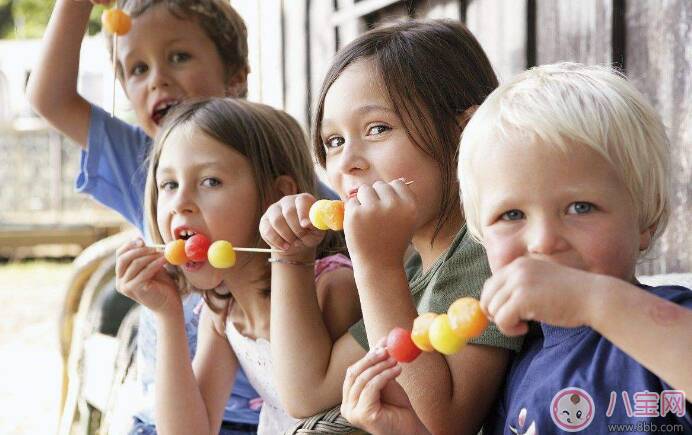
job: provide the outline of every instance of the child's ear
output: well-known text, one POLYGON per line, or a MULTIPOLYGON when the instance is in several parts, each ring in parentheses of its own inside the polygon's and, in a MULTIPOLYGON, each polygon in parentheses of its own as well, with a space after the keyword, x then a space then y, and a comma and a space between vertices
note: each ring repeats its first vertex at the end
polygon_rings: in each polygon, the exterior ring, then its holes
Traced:
POLYGON ((463 112, 457 115, 457 125, 459 126, 460 130, 464 129, 474 113, 478 109, 479 105, 473 105, 468 108, 463 112))
POLYGON ((648 249, 650 245, 656 230, 657 225, 656 224, 644 229, 640 233, 640 243, 639 250, 644 251, 648 249))
POLYGON ((274 182, 274 190, 279 199, 284 196, 293 195, 298 194, 298 188, 297 184, 293 178, 287 175, 283 175, 277 177, 274 182))
POLYGON ((249 65, 241 68, 237 71, 231 76, 229 78, 227 83, 225 96, 230 97, 238 97, 243 98, 247 96, 247 77, 249 73, 249 65))

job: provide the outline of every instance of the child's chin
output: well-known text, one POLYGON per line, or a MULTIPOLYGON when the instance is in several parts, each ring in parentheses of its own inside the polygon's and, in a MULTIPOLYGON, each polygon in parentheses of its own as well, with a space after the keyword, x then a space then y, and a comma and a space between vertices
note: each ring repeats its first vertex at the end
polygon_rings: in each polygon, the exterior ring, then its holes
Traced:
POLYGON ((184 272, 187 281, 195 288, 199 290, 210 290, 218 287, 222 283, 223 279, 222 273, 215 271, 210 273, 194 273, 184 272))

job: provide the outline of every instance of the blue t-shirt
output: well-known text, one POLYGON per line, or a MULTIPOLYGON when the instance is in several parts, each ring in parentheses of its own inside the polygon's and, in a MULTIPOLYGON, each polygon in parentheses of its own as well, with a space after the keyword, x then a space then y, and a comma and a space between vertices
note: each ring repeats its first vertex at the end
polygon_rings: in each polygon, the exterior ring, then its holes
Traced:
MULTIPOLYGON (((146 234, 143 210, 148 155, 153 141, 140 129, 111 116, 101 108, 92 105, 87 150, 81 153, 80 171, 76 179, 76 188, 78 192, 88 193, 99 202, 116 211, 139 229, 142 234, 146 234)), ((154 424, 153 406, 156 336, 154 317, 151 311, 142 306, 137 341, 137 363, 139 381, 142 394, 141 401, 142 407, 136 416, 144 422, 154 424)), ((249 401, 259 396, 249 383, 242 369, 238 369, 235 383, 224 413, 224 420, 239 423, 258 424, 259 410, 249 408, 249 401)), ((196 348, 198 315, 192 313, 200 298, 199 295, 191 295, 184 300, 185 329, 187 333, 191 356, 196 348)))
MULTIPOLYGON (((589 434, 622 433, 692 433, 692 408, 680 392, 674 390, 659 378, 595 331, 589 327, 563 328, 540 324, 539 328, 526 336, 523 349, 516 357, 508 374, 502 397, 489 417, 483 430, 483 434, 524 434, 534 422, 538 434, 574 432, 589 434)), ((657 296, 692 309, 692 290, 677 286, 648 287, 640 286, 657 296)))

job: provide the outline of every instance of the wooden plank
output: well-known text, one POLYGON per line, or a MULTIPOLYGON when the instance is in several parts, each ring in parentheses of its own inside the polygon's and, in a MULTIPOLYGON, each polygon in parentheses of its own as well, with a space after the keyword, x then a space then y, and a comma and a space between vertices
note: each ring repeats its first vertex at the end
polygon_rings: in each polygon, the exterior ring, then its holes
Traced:
POLYGON ((526 21, 527 13, 527 0, 473 0, 468 3, 466 10, 466 24, 479 41, 490 60, 496 72, 501 83, 527 68, 527 25, 526 21))
POLYGON ((308 98, 311 108, 311 116, 312 114, 312 105, 317 97, 325 75, 330 65, 337 47, 336 29, 329 23, 329 17, 334 11, 332 2, 328 1, 311 1, 309 13, 309 44, 310 48, 309 61, 309 84, 310 94, 308 98))
POLYGON ((339 10, 331 15, 330 21, 333 26, 337 26, 350 23, 358 19, 389 6, 399 3, 403 3, 403 0, 362 0, 355 2, 352 0, 339 0, 339 10))
POLYGON ((571 61, 589 64, 610 64, 612 59, 612 0, 536 0, 536 58, 537 64, 546 64, 561 61, 571 61))
POLYGON ((308 34, 307 29, 308 21, 307 0, 291 0, 288 5, 285 1, 282 6, 284 29, 284 107, 286 111, 297 119, 303 127, 307 128, 309 124, 308 81, 308 34))
POLYGON ((416 2, 415 15, 416 17, 436 19, 437 18, 447 18, 461 20, 462 18, 462 2, 458 0, 425 0, 416 2))
POLYGON ((642 263, 637 270, 640 274, 692 272, 692 232, 689 228, 692 209, 692 95, 692 31, 690 27, 692 20, 692 3, 688 0, 666 0, 656 2, 630 1, 626 2, 626 68, 628 75, 637 88, 646 95, 661 116, 666 127, 671 143, 672 166, 669 175, 672 179, 672 211, 669 224, 664 234, 647 256, 649 260, 642 263))

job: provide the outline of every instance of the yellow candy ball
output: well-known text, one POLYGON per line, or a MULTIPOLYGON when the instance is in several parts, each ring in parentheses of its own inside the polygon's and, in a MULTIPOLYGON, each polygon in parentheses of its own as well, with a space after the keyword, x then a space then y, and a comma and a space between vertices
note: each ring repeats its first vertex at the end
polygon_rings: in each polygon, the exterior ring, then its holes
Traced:
POLYGON ((317 200, 311 207, 309 211, 309 218, 313 226, 321 230, 326 230, 330 228, 325 221, 324 218, 326 214, 326 208, 329 207, 330 200, 317 200))
POLYGON ((219 240, 212 243, 209 247, 207 255, 208 260, 211 265, 216 268, 223 269, 232 267, 236 261, 236 254, 230 242, 223 240, 219 240))
POLYGON ((185 253, 185 241, 181 239, 177 239, 170 242, 165 245, 164 256, 170 264, 178 266, 184 264, 188 261, 187 257, 185 253))
POLYGON ((446 314, 440 314, 432 321, 429 330, 429 337, 432 347, 439 352, 448 355, 456 354, 465 344, 465 340, 456 334, 455 334, 450 325, 448 315, 446 314))

